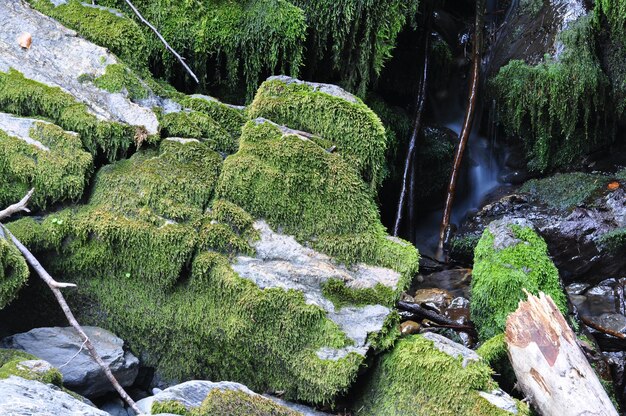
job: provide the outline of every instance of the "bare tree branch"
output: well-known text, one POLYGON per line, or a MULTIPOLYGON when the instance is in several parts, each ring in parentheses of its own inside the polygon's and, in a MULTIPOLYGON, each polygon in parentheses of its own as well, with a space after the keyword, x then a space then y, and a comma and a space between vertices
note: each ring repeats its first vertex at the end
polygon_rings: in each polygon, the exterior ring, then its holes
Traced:
POLYGON ((180 61, 183 66, 195 81, 199 84, 199 81, 197 77, 191 69, 185 62, 183 58, 172 48, 164 38, 152 24, 143 17, 136 7, 132 4, 130 0, 125 0, 128 5, 142 22, 148 26, 157 36, 168 50, 180 61))
MULTIPOLYGON (((70 283, 62 283, 55 281, 30 251, 0 222, 0 237, 7 237, 12 241, 25 258, 27 262, 37 273, 40 277, 49 287, 53 293, 70 324, 78 333, 83 340, 83 344, 88 350, 92 357, 102 369, 113 386, 118 393, 138 415, 142 413, 133 400, 126 392, 113 375, 109 367, 102 359, 80 325, 75 318, 59 288, 74 287, 77 285, 70 283)), ((7 212, 6 216, 19 211, 27 211, 26 206, 28 200, 34 191, 32 189, 20 202, 0 212, 1 215, 7 212)))
POLYGON ((11 216, 12 215, 19 212, 30 212, 30 210, 26 207, 29 200, 34 192, 34 187, 19 202, 8 207, 0 212, 0 221, 11 216))

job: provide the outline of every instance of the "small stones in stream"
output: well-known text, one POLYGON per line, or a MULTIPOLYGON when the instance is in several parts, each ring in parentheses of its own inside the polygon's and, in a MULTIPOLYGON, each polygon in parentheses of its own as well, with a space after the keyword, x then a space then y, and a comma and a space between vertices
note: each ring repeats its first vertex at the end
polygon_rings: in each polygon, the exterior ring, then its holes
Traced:
POLYGON ((419 333, 421 326, 420 324, 414 321, 411 320, 403 322, 400 326, 400 331, 402 335, 408 335, 415 334, 419 333))

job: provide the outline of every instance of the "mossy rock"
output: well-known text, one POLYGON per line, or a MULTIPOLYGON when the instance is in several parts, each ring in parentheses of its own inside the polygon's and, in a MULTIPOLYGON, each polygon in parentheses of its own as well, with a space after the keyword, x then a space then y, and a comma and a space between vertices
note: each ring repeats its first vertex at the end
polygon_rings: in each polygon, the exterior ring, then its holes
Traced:
POLYGON ((75 30, 86 39, 94 43, 109 49, 121 59, 135 68, 147 68, 148 61, 146 37, 139 24, 114 10, 108 10, 102 7, 94 7, 77 0, 70 0, 64 4, 55 6, 53 2, 48 0, 28 0, 33 8, 57 20, 67 27, 75 30))
POLYGON ((609 178, 603 175, 578 172, 558 174, 545 178, 528 180, 519 190, 528 193, 536 200, 553 208, 561 210, 570 210, 585 203, 591 202, 593 198, 599 195, 606 187, 609 178))
POLYGON ((78 200, 82 195, 92 170, 92 158, 90 154, 82 150, 82 143, 76 134, 67 132, 55 125, 45 122, 9 118, 6 122, 23 121, 25 125, 32 123, 28 137, 23 138, 9 135, 0 129, 0 206, 7 206, 20 200, 26 193, 28 189, 34 188, 35 192, 29 204, 32 208, 43 208, 56 202, 78 200))
POLYGON ((9 349, 0 349, 0 379, 4 379, 14 375, 29 380, 34 380, 49 384, 53 384, 62 388, 62 376, 58 369, 54 368, 48 363, 39 359, 35 356, 22 351, 9 349))
POLYGON ((2 309, 15 298, 19 290, 26 282, 29 276, 29 270, 25 260, 17 248, 5 238, 3 230, 0 227, 0 309, 2 309))
MULTIPOLYGON (((436 348, 432 341, 420 335, 415 335, 403 339, 396 344, 395 348, 380 359, 354 407, 357 416, 432 415, 453 416, 460 415, 475 416, 496 415, 509 415, 512 414, 495 406, 479 395, 480 391, 492 392, 498 385, 491 379, 492 371, 488 365, 481 361, 470 361, 464 365, 460 357, 454 358, 436 348)), ((518 414, 529 415, 527 406, 518 401, 518 414)))
POLYGON ((52 87, 26 78, 18 71, 11 69, 7 72, 0 72, 0 111, 10 113, 21 116, 36 117, 50 120, 65 130, 78 133, 84 148, 93 155, 104 154, 109 160, 113 160, 123 155, 135 141, 137 137, 146 135, 142 128, 112 121, 100 120, 93 114, 89 112, 86 105, 77 101, 74 97, 57 87, 52 87))
POLYGON ((130 99, 134 101, 147 98, 151 92, 147 85, 131 70, 122 63, 108 65, 105 69, 105 73, 101 76, 94 79, 94 85, 111 93, 121 92, 126 94, 130 99))
POLYGON ((309 242, 312 247, 348 264, 363 262, 373 265, 391 268, 403 274, 399 290, 406 286, 418 268, 418 254, 413 246, 398 239, 390 239, 380 221, 377 207, 369 190, 352 165, 336 154, 326 152, 314 142, 296 134, 283 132, 276 124, 261 120, 246 123, 241 139, 239 151, 226 159, 216 192, 219 197, 237 204, 255 217, 266 219, 274 229, 280 229, 303 242, 309 242))
POLYGON ((180 111, 160 115, 159 119, 162 129, 161 133, 163 137, 193 138, 201 140, 209 144, 212 149, 226 153, 234 153, 237 149, 237 142, 235 138, 212 118, 204 112, 196 111, 180 111))
POLYGON ((527 299, 523 289, 536 295, 541 291, 550 295, 562 312, 567 313, 566 297, 560 285, 558 271, 549 257, 545 241, 524 221, 518 223, 505 220, 499 220, 491 223, 484 232, 475 249, 474 265, 471 286, 471 317, 476 326, 480 338, 483 342, 504 331, 507 316, 517 309, 519 301, 527 299))
POLYGON ((182 106, 191 110, 201 112, 209 116, 214 120, 234 138, 238 140, 241 134, 242 128, 247 119, 244 109, 228 105, 208 96, 193 95, 182 98, 178 101, 182 106))
POLYGON ((385 154, 387 147, 387 139, 384 126, 376 114, 359 99, 335 86, 324 84, 307 83, 291 78, 283 76, 279 77, 271 77, 261 85, 249 109, 250 118, 263 117, 285 126, 315 134, 335 144, 340 155, 357 169, 375 191, 384 179, 385 167, 385 154))

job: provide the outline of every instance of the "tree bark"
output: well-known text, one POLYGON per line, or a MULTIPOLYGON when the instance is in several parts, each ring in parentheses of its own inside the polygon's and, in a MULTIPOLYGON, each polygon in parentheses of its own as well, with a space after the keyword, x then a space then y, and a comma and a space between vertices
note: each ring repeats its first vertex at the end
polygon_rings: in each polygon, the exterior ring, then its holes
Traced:
POLYGON ((440 229, 438 252, 438 257, 443 258, 443 248, 450 222, 450 218, 463 154, 472 129, 478 93, 479 85, 481 62, 482 37, 484 16, 485 0, 477 0, 476 5, 476 12, 474 37, 472 57, 473 61, 470 85, 468 94, 466 111, 462 128, 459 138, 459 143, 456 151, 447 193, 442 221, 440 229))
POLYGON ((542 416, 587 415, 618 416, 617 412, 595 373, 579 346, 575 335, 550 297, 542 293, 537 297, 527 293, 529 299, 525 302, 520 301, 518 309, 507 318, 505 336, 510 360, 522 391, 542 416))

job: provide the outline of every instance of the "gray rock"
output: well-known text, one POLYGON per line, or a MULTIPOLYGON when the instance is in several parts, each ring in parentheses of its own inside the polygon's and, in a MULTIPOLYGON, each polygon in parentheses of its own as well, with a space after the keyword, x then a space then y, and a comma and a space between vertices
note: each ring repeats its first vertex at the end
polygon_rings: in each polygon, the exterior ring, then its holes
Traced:
POLYGON ((421 335, 434 343, 434 347, 450 356, 455 358, 462 357, 462 366, 464 367, 471 362, 481 361, 481 357, 474 351, 443 336, 432 332, 427 332, 421 335))
POLYGON ((25 77, 50 86, 60 87, 64 91, 74 96, 77 100, 86 104, 91 112, 103 119, 145 127, 149 134, 157 134, 159 125, 156 116, 151 110, 132 102, 122 93, 111 93, 100 89, 91 83, 80 83, 79 75, 86 74, 98 77, 104 74, 107 65, 118 63, 117 58, 104 48, 95 45, 77 36, 75 32, 70 30, 53 20, 29 7, 26 2, 19 0, 2 0, 0 4, 0 14, 2 21, 0 28, 0 71, 5 72, 12 68, 24 74, 25 77), (30 49, 22 49, 17 42, 18 36, 25 31, 31 34, 33 41, 30 49))
POLYGON ((0 129, 9 135, 25 141, 27 143, 45 151, 49 151, 50 149, 37 140, 32 138, 30 134, 31 129, 38 123, 51 124, 45 121, 35 119, 18 117, 4 113, 0 113, 0 129))
POLYGON ((188 409, 199 407, 210 392, 215 389, 222 390, 239 391, 254 396, 261 396, 255 393, 242 384, 233 382, 213 382, 207 381, 195 380, 179 384, 166 389, 153 396, 141 400, 136 403, 139 410, 146 414, 152 414, 151 409, 154 402, 176 401, 188 409))
MULTIPOLYGON (((85 347, 81 351, 82 340, 72 327, 53 327, 51 328, 37 328, 25 333, 13 335, 2 340, 0 347, 23 350, 49 362, 60 370, 64 379, 64 386, 82 395, 89 397, 95 397, 114 390, 112 386, 99 366, 93 360, 85 347)), ((132 385, 137 375, 139 367, 139 360, 130 353, 123 350, 123 341, 110 332, 96 327, 83 327, 92 342, 104 361, 109 367, 122 386, 132 385)))
POLYGON ((518 414, 517 405, 513 399, 507 393, 500 389, 496 389, 489 393, 485 392, 479 392, 478 394, 495 406, 513 414, 518 414))
POLYGON ((100 410, 104 411, 113 416, 134 416, 134 412, 129 413, 121 399, 116 400, 107 402, 100 407, 100 410))
POLYGON ((27 380, 15 376, 11 376, 6 379, 0 380, 0 414, 4 416, 59 416, 63 415, 80 416, 109 416, 109 414, 82 402, 52 385, 47 385, 37 381, 27 380))
POLYGON ((278 75, 276 76, 271 76, 266 80, 270 81, 275 80, 283 82, 288 85, 291 84, 304 84, 310 87, 315 91, 325 93, 345 100, 354 103, 360 102, 360 100, 355 96, 336 85, 303 81, 301 80, 284 75, 278 75))
POLYGON ((254 282, 261 288, 277 288, 298 290, 302 292, 307 303, 316 305, 328 312, 328 318, 334 321, 354 342, 354 346, 338 350, 324 348, 318 352, 318 356, 328 359, 338 359, 353 351, 363 355, 368 351, 367 338, 369 333, 380 331, 390 310, 382 305, 370 305, 363 307, 346 307, 336 311, 332 302, 322 295, 322 284, 330 279, 342 279, 349 288, 370 288, 379 283, 395 289, 401 275, 394 270, 360 264, 350 268, 337 264, 328 256, 306 247, 297 242, 294 237, 273 232, 265 221, 257 221, 254 225, 261 238, 253 243, 257 257, 238 256, 232 266, 239 275, 254 282))

